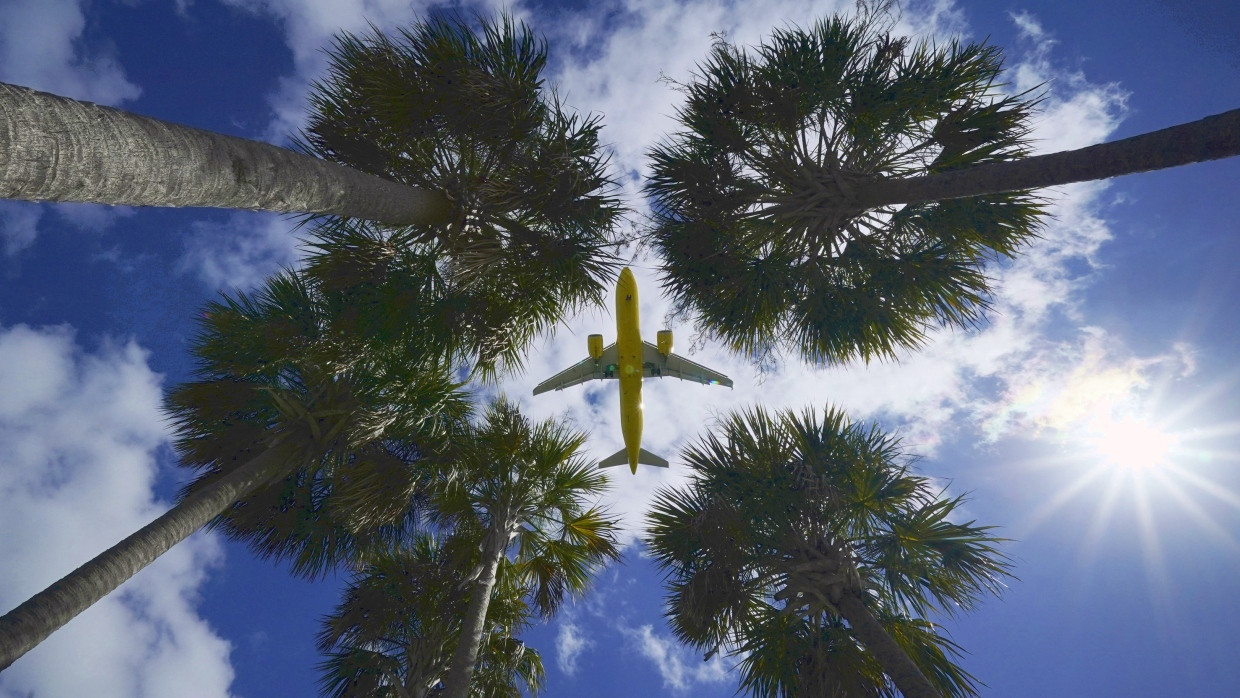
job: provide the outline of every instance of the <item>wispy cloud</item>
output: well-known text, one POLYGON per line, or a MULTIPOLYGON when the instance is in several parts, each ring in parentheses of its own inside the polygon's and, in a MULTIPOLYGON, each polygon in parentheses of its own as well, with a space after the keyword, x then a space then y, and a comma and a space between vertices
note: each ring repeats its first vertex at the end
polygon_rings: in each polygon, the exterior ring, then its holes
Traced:
MULTIPOLYGON (((83 0, 8 0, 0 4, 0 81, 21 85, 63 96, 114 106, 140 97, 141 89, 127 78, 110 42, 88 32, 83 0)), ((16 201, 0 201, 0 246, 6 256, 14 256, 33 245, 46 218, 44 204, 16 201)), ((120 217, 132 214, 132 209, 76 204, 50 206, 65 220, 81 230, 104 231, 120 217)))
POLYGON ((1003 395, 985 408, 984 430, 991 437, 1015 429, 1033 433, 1049 430, 1065 432, 1098 419, 1111 419, 1133 409, 1161 382, 1187 377, 1195 371, 1194 352, 1187 344, 1175 344, 1165 353, 1149 356, 1133 356, 1118 339, 1099 328, 1084 327, 1075 341, 1061 343, 1009 375, 1003 395))
POLYGON ((135 209, 123 206, 104 206, 95 204, 75 203, 44 204, 35 202, 8 200, 0 200, 0 243, 6 256, 15 257, 32 246, 38 237, 41 227, 49 221, 45 213, 52 213, 54 222, 65 223, 85 235, 101 235, 122 219, 134 215, 135 209))
POLYGON ((2 243, 5 255, 11 257, 30 247, 37 238, 39 223, 43 215, 43 205, 31 202, 0 200, 0 243, 2 243))
POLYGON ((595 643, 584 634, 581 627, 567 618, 560 619, 558 632, 556 638, 557 664, 561 671, 568 675, 576 674, 578 660, 584 651, 594 646, 595 643))
POLYGON ((184 237, 185 250, 177 265, 178 272, 193 274, 208 288, 226 291, 251 289, 262 284, 267 277, 283 268, 295 267, 301 258, 300 239, 294 229, 296 225, 286 218, 276 214, 247 212, 229 214, 225 222, 201 221, 193 223, 189 234, 184 237))
POLYGON ((129 81, 107 41, 88 36, 82 0, 8 0, 0 5, 0 80, 70 97, 114 106, 140 96, 140 88, 129 81))
MULTIPOLYGON (((36 329, 20 325, 0 330, 0 510, 0 560, 0 607, 6 611, 155 518, 169 506, 153 497, 153 484, 159 473, 158 454, 167 448, 161 408, 161 377, 149 370, 146 353, 133 342, 106 341, 94 354, 82 350, 68 327, 36 329)), ((203 697, 226 696, 234 674, 228 660, 230 646, 196 614, 197 593, 207 570, 221 561, 222 552, 214 536, 197 535, 177 546, 102 601, 91 607, 5 671, 0 680, 1 695, 182 696, 187 685, 203 697)))
MULTIPOLYGON (((749 365, 714 346, 704 346, 691 358, 731 375, 737 385, 734 391, 673 381, 648 381, 643 391, 646 409, 645 447, 674 461, 671 470, 643 469, 635 479, 626 473, 613 474, 611 501, 635 539, 652 493, 660 486, 681 483, 686 475, 676 465, 675 452, 726 411, 760 402, 774 409, 838 404, 856 419, 879 419, 903 435, 910 451, 931 457, 922 466, 932 473, 934 455, 943 442, 973 434, 985 425, 992 436, 1015 423, 990 420, 1016 373, 1031 366, 1050 367, 1085 323, 1076 306, 1105 257, 1103 247, 1112 235, 1107 219, 1107 184, 1089 183, 1050 190, 1050 216, 1040 236, 1012 261, 990 267, 996 292, 987 324, 972 331, 934 331, 925 347, 894 362, 821 369, 788 362, 772 375, 760 376, 749 365)), ((645 150, 670 128, 680 94, 658 81, 661 73, 683 80, 706 54, 712 31, 725 31, 734 42, 754 43, 774 26, 809 23, 832 9, 784 1, 757 9, 724 3, 654 4, 632 0, 569 13, 553 26, 535 28, 552 33, 552 45, 565 55, 555 76, 569 105, 606 114, 604 136, 615 148, 615 162, 622 171, 641 172, 645 150)), ((1123 118, 1125 93, 1118 85, 1092 83, 1081 71, 1061 65, 1054 54, 1054 39, 1031 14, 1019 16, 1027 39, 1008 56, 1014 92, 1045 84, 1046 95, 1034 125, 1037 148, 1043 151, 1079 147, 1105 140, 1123 118)), ((614 386, 591 385, 533 398, 527 396, 535 383, 585 356, 585 335, 595 331, 611 337, 610 298, 605 314, 596 311, 571 320, 530 356, 526 374, 503 385, 539 417, 565 413, 592 431, 591 451, 602 457, 621 447, 614 386)), ((945 39, 929 31, 969 32, 958 9, 949 1, 909 8, 896 31, 920 32, 918 38, 945 39)), ((638 278, 645 331, 650 334, 668 311, 649 260, 637 258, 632 266, 638 278)), ((696 328, 685 323, 674 327, 679 352, 691 346, 696 328)), ((644 203, 630 199, 639 212, 644 203)))
POLYGON ((655 632, 652 626, 647 624, 634 628, 624 627, 620 628, 634 648, 644 657, 654 663, 662 677, 665 687, 678 694, 684 694, 697 685, 722 683, 729 680, 729 668, 722 658, 716 656, 704 663, 693 651, 677 642, 670 636, 655 632))

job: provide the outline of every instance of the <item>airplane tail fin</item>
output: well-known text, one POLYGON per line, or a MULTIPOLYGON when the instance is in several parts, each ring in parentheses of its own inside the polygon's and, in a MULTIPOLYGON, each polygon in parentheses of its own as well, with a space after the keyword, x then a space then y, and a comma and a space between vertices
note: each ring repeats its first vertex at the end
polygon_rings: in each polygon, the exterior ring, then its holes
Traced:
MULTIPOLYGON (((622 465, 628 465, 629 461, 627 449, 624 448, 599 462, 598 468, 604 468, 622 465)), ((669 467, 668 461, 644 449, 639 449, 638 463, 653 466, 666 468, 669 467)))

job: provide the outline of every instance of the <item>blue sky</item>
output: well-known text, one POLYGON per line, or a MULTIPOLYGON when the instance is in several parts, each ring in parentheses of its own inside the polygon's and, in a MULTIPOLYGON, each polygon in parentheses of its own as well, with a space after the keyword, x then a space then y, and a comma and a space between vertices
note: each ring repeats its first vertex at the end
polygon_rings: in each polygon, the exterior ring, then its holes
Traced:
MULTIPOLYGON (((790 361, 765 378, 716 347, 703 346, 690 357, 733 376, 735 391, 671 381, 646 385, 646 447, 674 461, 669 472, 615 473, 609 504, 624 516, 630 541, 653 490, 683 478, 674 454, 722 411, 757 403, 797 409, 834 403, 903 435, 922 472, 940 479, 950 494, 970 493, 966 516, 1002 528, 1020 580, 972 613, 943 621, 969 654, 962 663, 997 695, 1232 696, 1240 682, 1240 610, 1233 591, 1240 566, 1240 413, 1238 353, 1240 161, 1231 160, 1051 190, 1053 216, 1043 236, 1015 262, 991 269, 998 289, 989 324, 973 333, 938 333, 924 350, 896 362, 815 371, 790 361), (1139 461, 1166 448, 1162 466, 1138 470, 1113 463, 1139 461)), ((0 202, 0 608, 8 609, 169 507, 178 479, 159 406, 161 391, 187 378, 195 309, 222 289, 251 287, 281 265, 297 264, 298 246, 288 221, 269 214, 0 202)), ((281 143, 304 119, 306 86, 323 68, 321 49, 336 31, 406 24, 426 6, 405 0, 0 0, 0 79, 216 131, 281 143)), ((336 599, 340 581, 303 582, 214 535, 187 540, 0 676, 0 696, 301 696, 315 693, 313 633, 336 599)), ((1045 83, 1049 89, 1034 132, 1039 153, 1078 147, 1197 119, 1240 106, 1240 5, 1184 1, 1004 2, 906 2, 898 29, 926 39, 987 39, 1004 49, 1014 90, 1045 83)), ((686 77, 717 31, 751 44, 775 26, 806 23, 852 2, 610 0, 594 3, 522 2, 509 6, 551 41, 551 77, 572 107, 604 113, 605 134, 634 206, 646 148, 669 129, 677 95, 658 76, 686 77)), ((634 545, 584 599, 526 637, 546 658, 549 696, 732 696, 736 682, 727 660, 710 662, 675 644, 661 619, 659 578, 634 545)), ((615 333, 609 309, 576 317, 532 351, 527 372, 501 386, 535 416, 567 415, 591 431, 590 450, 600 458, 620 448, 615 386, 594 385, 532 398, 532 385, 583 356, 588 332, 615 333)), ((646 334, 659 329, 667 308, 645 258, 635 260, 646 334)), ((691 345, 693 326, 675 326, 680 348, 691 345)))

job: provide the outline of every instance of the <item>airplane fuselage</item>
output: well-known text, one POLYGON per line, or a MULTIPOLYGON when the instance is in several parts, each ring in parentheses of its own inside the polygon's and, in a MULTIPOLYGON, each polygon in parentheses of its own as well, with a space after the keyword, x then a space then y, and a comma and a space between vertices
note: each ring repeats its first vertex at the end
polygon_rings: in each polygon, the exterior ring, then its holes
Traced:
POLYGON ((643 345, 640 335, 638 296, 636 281, 631 271, 627 267, 621 272, 616 289, 616 311, 617 333, 616 347, 618 358, 616 370, 619 382, 621 428, 631 470, 635 474, 637 469, 643 429, 642 379, 643 375, 643 345))
POLYGON ((673 354, 672 330, 659 331, 656 344, 642 341, 640 332, 639 299, 635 276, 625 267, 617 280, 615 299, 617 334, 615 343, 604 346, 602 334, 590 334, 587 339, 587 357, 536 385, 532 392, 537 395, 553 390, 559 390, 589 381, 602 379, 619 381, 620 418, 624 447, 598 462, 599 469, 627 464, 635 475, 639 464, 665 468, 669 467, 668 460, 641 448, 644 409, 642 391, 643 377, 673 377, 702 384, 732 386, 731 379, 716 371, 673 354))

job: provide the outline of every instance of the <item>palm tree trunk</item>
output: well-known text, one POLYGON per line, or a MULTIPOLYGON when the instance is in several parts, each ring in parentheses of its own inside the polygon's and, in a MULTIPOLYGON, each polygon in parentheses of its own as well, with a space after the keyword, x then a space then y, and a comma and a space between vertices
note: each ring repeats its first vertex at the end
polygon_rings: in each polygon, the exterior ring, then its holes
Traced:
MULTIPOLYGON (((509 539, 507 527, 502 528, 494 525, 488 533, 483 553, 483 570, 475 583, 462 624, 459 639, 446 677, 444 698, 467 698, 485 627, 485 619, 500 560, 506 550, 509 539)), ((504 521, 504 516, 495 521, 504 521)))
POLYGON ((452 204, 440 193, 413 188, 287 149, 179 125, 0 82, 0 198, 171 207, 208 207, 330 214, 373 220, 392 225, 434 224, 448 221, 452 204))
POLYGON ((942 698, 940 694, 906 653, 886 631, 857 594, 845 590, 836 606, 840 613, 849 624, 852 634, 877 660, 905 698, 942 698))
POLYGON ((6 668, 56 630, 111 592, 180 541, 201 528, 241 497, 280 475, 291 467, 268 450, 210 485, 193 494, 141 529, 29 599, 0 618, 0 671, 6 668))
POLYGON ((863 210, 888 205, 950 199, 1045 187, 1106 178, 1240 155, 1240 108, 1196 121, 1120 140, 1073 150, 917 177, 883 180, 858 186, 857 205, 863 210))
MULTIPOLYGON (((432 642, 420 642, 416 640, 411 640, 405 650, 405 658, 407 669, 403 686, 404 695, 410 698, 425 698, 430 695, 432 682, 431 677, 435 667, 443 659, 438 648, 447 643, 441 643, 437 646, 432 642)), ((434 632, 428 632, 426 637, 435 637, 434 632)))

